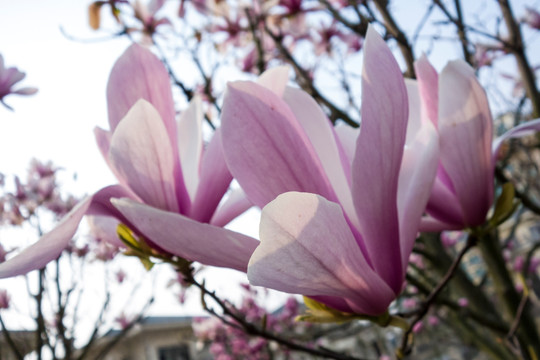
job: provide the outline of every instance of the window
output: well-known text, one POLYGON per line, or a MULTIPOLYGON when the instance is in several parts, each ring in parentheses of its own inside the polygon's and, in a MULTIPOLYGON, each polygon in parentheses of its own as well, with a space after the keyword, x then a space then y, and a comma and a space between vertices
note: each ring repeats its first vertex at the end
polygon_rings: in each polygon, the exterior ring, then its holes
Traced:
POLYGON ((167 347, 162 347, 158 349, 158 360, 189 360, 190 358, 188 349, 187 345, 179 345, 175 346, 167 347))

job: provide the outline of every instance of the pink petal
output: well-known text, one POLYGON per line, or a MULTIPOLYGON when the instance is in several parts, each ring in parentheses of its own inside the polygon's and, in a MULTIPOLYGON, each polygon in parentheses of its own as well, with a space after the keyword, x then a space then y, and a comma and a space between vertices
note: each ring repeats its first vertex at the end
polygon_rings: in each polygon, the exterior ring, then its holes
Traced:
POLYGON ((360 132, 360 128, 354 128, 348 125, 343 124, 339 124, 335 127, 335 131, 340 142, 343 148, 345 154, 350 164, 352 163, 356 149, 356 145, 358 136, 360 132))
POLYGON ((506 140, 510 138, 517 138, 533 134, 536 131, 540 131, 540 119, 535 119, 519 125, 509 130, 494 140, 492 147, 492 161, 494 166, 495 164, 497 155, 501 145, 506 140))
POLYGON ((97 215, 95 216, 87 216, 86 219, 92 236, 101 241, 104 241, 114 246, 124 248, 125 244, 120 240, 117 234, 117 230, 118 226, 121 222, 114 217, 108 216, 101 216, 97 215))
POLYGON ((144 100, 139 100, 132 108, 116 128, 111 140, 109 156, 110 162, 123 181, 146 203, 153 206, 171 211, 178 212, 179 208, 176 200, 175 185, 177 180, 174 175, 174 151, 171 145, 169 137, 157 111, 151 104, 144 100))
POLYGON ((408 101, 402 74, 391 52, 382 38, 370 26, 367 33, 364 48, 364 64, 362 80, 362 121, 352 171, 352 193, 360 224, 359 230, 363 238, 369 259, 375 270, 397 294, 401 290, 404 277, 402 259, 401 261, 397 200, 398 180, 406 137, 408 114, 408 101))
POLYGON ((307 136, 284 101, 269 90, 252 82, 236 82, 229 85, 225 97, 222 114, 223 148, 229 169, 254 204, 261 207, 283 192, 295 190, 319 193, 332 201, 336 198, 315 151, 307 136))
POLYGON ((190 218, 202 222, 209 222, 232 181, 232 176, 229 171, 224 158, 222 143, 221 128, 215 131, 212 139, 205 150, 201 165, 201 176, 196 195, 195 201, 193 202, 190 214, 190 218))
POLYGON ((131 223, 136 224, 138 230, 147 238, 165 250, 171 253, 193 261, 197 261, 207 265, 237 269, 245 272, 249 258, 259 242, 253 238, 221 228, 195 221, 179 214, 160 210, 128 199, 112 199, 113 204, 131 223))
POLYGON ((282 97, 289 79, 289 74, 290 70, 289 66, 279 66, 274 68, 269 69, 262 73, 257 80, 257 83, 272 91, 274 93, 279 97, 282 97))
POLYGON ((168 73, 161 61, 147 49, 137 44, 132 44, 116 62, 112 69, 107 87, 107 96, 110 128, 113 131, 121 120, 139 99, 145 99, 155 107, 166 125, 168 133, 176 134, 174 121, 175 117, 174 103, 172 95, 168 73))
POLYGON ((352 200, 349 181, 350 181, 350 164, 347 159, 345 153, 337 139, 333 126, 315 100, 305 92, 299 89, 287 87, 283 95, 283 99, 289 106, 308 137, 335 192, 349 219, 354 223, 358 221, 352 200))
POLYGON ((246 195, 241 188, 237 188, 230 191, 225 201, 218 207, 211 220, 209 223, 215 226, 223 227, 238 216, 253 206, 253 204, 248 200, 246 195))
POLYGON ((11 277, 24 274, 30 271, 43 268, 50 262, 56 259, 67 246, 74 235, 82 218, 90 206, 92 198, 90 197, 82 201, 69 212, 58 224, 55 228, 40 238, 38 242, 30 246, 14 257, 0 264, 0 278, 11 277))
POLYGON ((34 87, 25 87, 12 92, 13 94, 26 95, 32 95, 38 92, 38 89, 34 87))
POLYGON ((178 122, 178 142, 180 161, 185 185, 190 197, 191 201, 194 201, 199 181, 200 161, 203 147, 202 130, 202 122, 203 116, 201 98, 197 96, 192 99, 187 110, 183 111, 178 122))
POLYGON ((177 151, 178 146, 174 104, 168 72, 158 58, 149 50, 137 44, 132 44, 117 61, 112 69, 107 87, 107 98, 110 129, 113 133, 121 120, 138 100, 144 99, 151 103, 160 115, 161 120, 164 124, 169 140, 174 151, 174 161, 175 165, 174 172, 177 183, 175 184, 178 204, 183 212, 188 212, 190 205, 190 199, 185 187, 177 151))
POLYGON ((94 135, 99 149, 105 161, 114 175, 117 179, 120 184, 126 187, 129 186, 126 181, 123 177, 111 163, 109 156, 110 146, 112 135, 110 131, 105 130, 95 126, 94 131, 94 135))
POLYGON ((344 298, 354 312, 375 315, 384 312, 395 297, 395 294, 386 284, 370 267, 362 254, 338 204, 326 200, 318 195, 306 193, 289 192, 279 196, 263 209, 260 226, 261 244, 255 251, 249 263, 248 278, 252 284, 271 288, 290 293, 295 293, 311 296, 332 296, 344 298))
POLYGON ((462 230, 464 225, 458 224, 445 223, 430 216, 424 216, 421 220, 420 226, 419 227, 419 231, 424 232, 440 232, 446 230, 462 230))
POLYGON ((422 55, 415 63, 415 70, 417 75, 421 101, 422 101, 422 116, 427 117, 437 128, 438 124, 438 115, 439 117, 438 108, 439 101, 438 88, 438 73, 430 63, 425 55, 422 55))
POLYGON ((450 178, 462 208, 467 226, 474 226, 482 224, 491 205, 493 197, 493 178, 491 152, 492 130, 492 121, 486 95, 474 74, 474 70, 462 61, 453 61, 448 64, 439 76, 439 126, 441 161, 450 178))
POLYGON ((421 117, 419 109, 420 103, 419 90, 416 83, 410 81, 406 83, 410 107, 410 111, 407 129, 407 138, 399 175, 398 192, 398 211, 400 231, 401 257, 404 274, 407 270, 408 260, 416 239, 421 218, 431 193, 431 189, 436 175, 439 161, 439 151, 438 134, 432 122, 427 118, 421 117))

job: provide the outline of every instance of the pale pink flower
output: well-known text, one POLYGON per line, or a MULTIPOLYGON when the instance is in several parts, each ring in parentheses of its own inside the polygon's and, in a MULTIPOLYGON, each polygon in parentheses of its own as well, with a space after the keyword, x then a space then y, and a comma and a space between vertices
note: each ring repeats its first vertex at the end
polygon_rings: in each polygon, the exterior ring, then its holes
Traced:
POLYGON ((423 219, 420 229, 426 231, 456 230, 482 225, 493 202, 494 192, 494 171, 496 156, 502 142, 507 138, 524 136, 540 129, 540 119, 528 122, 512 129, 493 142, 492 118, 486 94, 475 76, 474 70, 466 63, 459 60, 450 62, 439 75, 425 56, 415 63, 418 80, 418 93, 408 95, 416 97, 416 106, 411 109, 415 116, 431 121, 439 131, 440 153, 438 173, 426 211, 429 216, 423 219))
POLYGON ((286 86, 288 79, 287 69, 277 68, 264 73, 258 82, 238 82, 230 84, 225 97, 222 115, 223 146, 230 170, 253 203, 263 208, 260 229, 261 243, 251 258, 247 276, 252 284, 276 289, 281 291, 306 295, 342 311, 375 315, 381 314, 402 290, 405 273, 420 219, 426 204, 437 166, 437 143, 435 130, 430 122, 408 122, 408 99, 402 74, 388 47, 374 29, 370 27, 365 43, 364 67, 362 85, 362 132, 344 128, 337 133, 321 109, 311 97, 301 90, 286 86))
MULTIPOLYGON (((161 61, 147 49, 134 43, 118 60, 112 70, 107 89, 110 131, 96 128, 95 133, 99 148, 120 184, 104 188, 75 206, 54 229, 17 256, 0 265, 0 277, 14 276, 42 267, 57 257, 69 243, 84 215, 97 215, 106 216, 129 227, 138 236, 142 236, 148 244, 157 250, 214 266, 221 266, 246 271, 249 258, 258 243, 254 238, 221 228, 252 205, 240 191, 231 191, 228 197, 222 202, 232 179, 223 155, 221 130, 217 130, 207 146, 203 147, 202 132, 203 115, 200 100, 195 98, 177 121, 168 73, 161 61)), ((115 230, 108 230, 107 243, 119 243, 115 230)))
POLYGON ((4 98, 10 94, 27 95, 32 95, 36 93, 37 89, 33 87, 27 87, 16 89, 13 88, 16 84, 24 79, 26 75, 14 67, 6 68, 4 62, 3 56, 0 53, 0 102, 8 109, 12 110, 12 108, 4 102, 4 98))

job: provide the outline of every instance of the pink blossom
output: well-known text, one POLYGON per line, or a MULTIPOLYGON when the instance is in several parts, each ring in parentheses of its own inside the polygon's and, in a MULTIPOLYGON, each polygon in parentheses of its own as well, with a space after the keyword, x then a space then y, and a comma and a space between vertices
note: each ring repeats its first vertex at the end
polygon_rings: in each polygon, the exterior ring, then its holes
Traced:
MULTIPOLYGON (((215 266, 221 266, 246 271, 248 260, 259 241, 221 227, 252 206, 241 191, 231 191, 226 200, 222 202, 232 178, 223 157, 221 131, 217 130, 207 146, 203 147, 202 132, 203 113, 200 100, 195 98, 177 121, 168 73, 161 61, 147 49, 135 44, 128 48, 113 67, 107 89, 110 131, 96 128, 95 133, 99 147, 105 160, 119 181, 119 185, 103 188, 74 207, 54 229, 17 256, 0 265, 0 277, 9 277, 40 268, 57 257, 69 243, 84 215, 98 215, 108 217, 127 226, 156 250, 215 266)), ((119 243, 115 230, 109 230, 107 242, 119 243)))
POLYGON ((525 14, 522 19, 522 21, 532 28, 538 30, 540 30, 540 14, 537 10, 530 7, 527 7, 525 13, 525 14))
POLYGON ((10 306, 10 296, 7 291, 8 290, 2 289, 0 289, 0 309, 8 309, 10 306))
POLYGON ((414 333, 418 333, 422 331, 424 327, 424 325, 422 321, 418 321, 420 322, 415 323, 412 329, 412 330, 414 333))
POLYGON ((115 321, 121 328, 123 330, 127 329, 131 324, 132 322, 132 320, 127 317, 124 313, 121 313, 119 316, 114 319, 115 321))
POLYGON ((306 295, 342 311, 375 315, 385 312, 389 304, 401 292, 408 261, 435 174, 438 149, 435 130, 429 121, 410 123, 408 132, 408 103, 406 89, 401 72, 388 47, 374 29, 370 27, 365 43, 362 101, 362 132, 344 128, 336 132, 323 112, 311 97, 299 89, 287 87, 288 73, 284 68, 273 69, 262 75, 258 82, 238 82, 230 84, 225 97, 222 115, 223 145, 230 170, 253 203, 263 208, 260 229, 261 243, 252 256, 248 267, 248 278, 252 284, 276 289, 281 291, 306 295))
POLYGON ((125 280, 127 277, 127 273, 121 269, 115 273, 116 281, 120 284, 122 284, 125 280))
POLYGON ((467 307, 469 303, 468 299, 463 297, 458 299, 458 305, 462 307, 467 307))
POLYGON ((426 231, 456 230, 482 225, 493 202, 494 192, 494 170, 496 156, 502 142, 507 138, 524 136, 540 129, 540 119, 523 124, 509 131, 493 142, 492 118, 486 94, 475 76, 473 69, 463 61, 450 61, 439 75, 426 58, 422 57, 415 65, 418 79, 418 92, 414 94, 416 106, 412 109, 417 116, 432 122, 438 130, 440 145, 439 169, 426 211, 430 215, 423 219, 420 229, 426 231))
POLYGON ((14 67, 6 68, 4 62, 3 56, 0 53, 0 102, 7 108, 11 110, 13 109, 4 102, 4 98, 8 95, 12 94, 27 95, 31 95, 36 93, 38 89, 31 87, 27 87, 16 89, 12 89, 16 84, 24 79, 26 75, 14 67))
POLYGON ((429 316, 428 318, 428 322, 430 326, 434 327, 438 325, 440 321, 438 317, 434 316, 429 316))

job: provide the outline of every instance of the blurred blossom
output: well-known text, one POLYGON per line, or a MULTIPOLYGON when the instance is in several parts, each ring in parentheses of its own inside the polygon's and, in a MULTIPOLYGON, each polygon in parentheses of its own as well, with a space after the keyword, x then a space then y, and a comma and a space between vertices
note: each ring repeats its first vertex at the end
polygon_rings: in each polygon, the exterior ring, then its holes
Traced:
POLYGON ((403 300, 403 307, 406 309, 412 309, 416 308, 417 304, 417 300, 414 298, 407 298, 403 300))
POLYGON ((463 297, 458 299, 458 305, 462 307, 467 307, 469 303, 468 299, 463 297))
POLYGON ((16 89, 13 88, 16 84, 24 79, 26 75, 14 67, 5 68, 4 59, 0 53, 0 101, 7 109, 13 110, 10 106, 5 103, 4 98, 10 94, 29 95, 35 94, 37 91, 37 89, 32 87, 27 87, 16 89))
POLYGON ((527 7, 524 15, 522 19, 522 21, 532 28, 538 30, 540 30, 540 14, 537 10, 530 7, 527 7))
POLYGON ((514 271, 519 272, 521 272, 522 271, 525 260, 523 256, 521 255, 517 255, 514 260, 513 267, 514 271))
POLYGON ((438 317, 433 315, 428 317, 428 321, 429 325, 433 327, 438 325, 440 321, 438 317))
POLYGON ((414 333, 418 333, 422 331, 424 327, 424 325, 422 321, 418 321, 420 322, 415 323, 412 329, 412 330, 414 333))
POLYGON ((8 290, 2 289, 0 289, 0 309, 8 309, 10 306, 10 296, 7 291, 8 290))
POLYGON ((127 277, 127 273, 121 269, 115 273, 116 281, 120 284, 122 284, 125 280, 127 277))
POLYGON ((114 319, 115 321, 121 328, 123 330, 127 329, 131 324, 132 322, 132 320, 130 319, 122 312, 119 316, 114 319))

